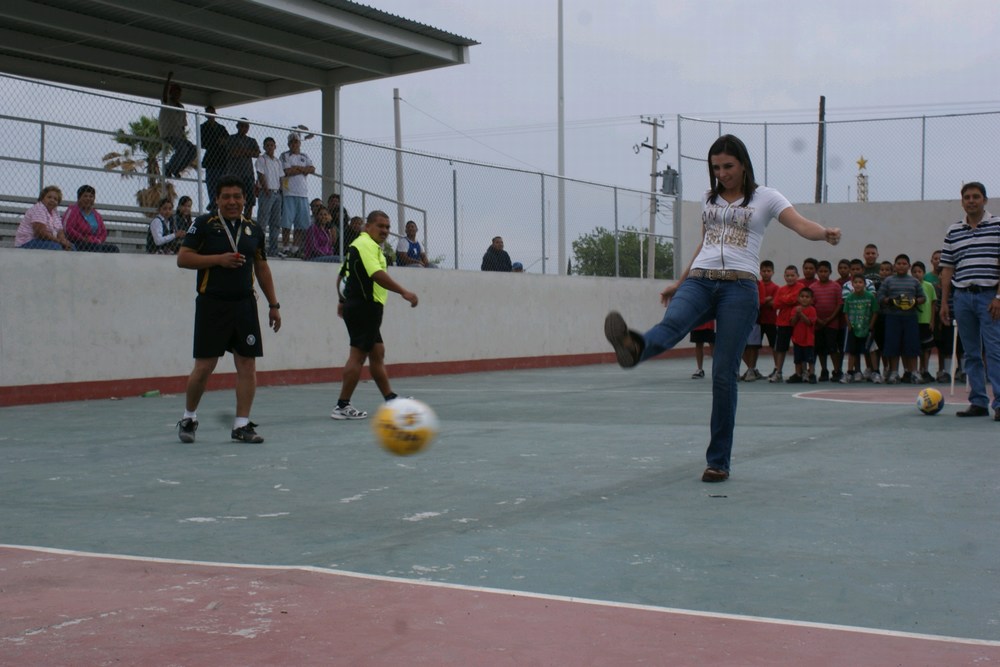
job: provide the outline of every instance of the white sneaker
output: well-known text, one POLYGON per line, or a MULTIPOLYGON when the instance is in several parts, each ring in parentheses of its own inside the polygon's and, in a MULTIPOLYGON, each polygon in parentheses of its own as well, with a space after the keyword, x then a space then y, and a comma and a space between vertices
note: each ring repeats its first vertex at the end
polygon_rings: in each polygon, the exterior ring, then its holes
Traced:
POLYGON ((855 372, 853 380, 854 383, 861 383, 866 381, 864 375, 860 372, 855 372))
POLYGON ((843 384, 847 384, 852 382, 852 372, 845 372, 842 376, 839 382, 843 384))
POLYGON ((897 372, 894 371, 889 373, 889 374, 885 379, 886 384, 900 384, 900 378, 897 372))
POLYGON ((769 383, 783 383, 782 373, 775 371, 769 378, 769 383))
POLYGON ((330 415, 333 420, 347 420, 364 419, 368 417, 367 412, 357 410, 351 403, 343 407, 335 407, 330 415))
POLYGON ((868 382, 872 381, 873 371, 869 369, 866 369, 862 374, 862 379, 867 382, 868 382))
POLYGON ((875 384, 882 384, 883 382, 882 376, 876 371, 872 373, 870 377, 870 381, 875 384))

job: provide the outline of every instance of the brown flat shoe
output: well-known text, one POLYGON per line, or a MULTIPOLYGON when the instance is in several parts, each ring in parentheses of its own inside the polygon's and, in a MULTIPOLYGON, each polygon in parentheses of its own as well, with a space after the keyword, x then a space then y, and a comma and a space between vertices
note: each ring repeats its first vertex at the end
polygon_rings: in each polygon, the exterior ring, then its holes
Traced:
POLYGON ((621 314, 616 311, 611 311, 606 317, 604 326, 606 338, 615 350, 617 361, 622 368, 634 367, 638 363, 641 352, 641 346, 636 340, 634 334, 630 332, 621 314))
POLYGON ((708 483, 718 483, 728 480, 730 473, 727 471, 711 468, 706 468, 704 472, 703 471, 702 481, 708 483))

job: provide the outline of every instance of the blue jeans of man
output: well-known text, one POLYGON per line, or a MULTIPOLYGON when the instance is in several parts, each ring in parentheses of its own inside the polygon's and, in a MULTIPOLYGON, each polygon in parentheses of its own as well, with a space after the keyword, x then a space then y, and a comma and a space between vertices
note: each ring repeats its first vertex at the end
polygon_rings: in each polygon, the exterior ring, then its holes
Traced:
POLYGON ((954 314, 964 350, 963 365, 970 387, 969 402, 980 407, 1000 408, 1000 321, 993 320, 988 310, 996 292, 995 288, 987 288, 975 294, 968 290, 956 289, 954 295, 954 314), (987 375, 993 391, 992 406, 986 390, 987 375), (983 357, 984 351, 986 356, 985 369, 983 357))
POLYGON ((716 320, 716 342, 713 350, 711 432, 706 458, 709 468, 729 471, 737 405, 737 383, 741 357, 749 333, 757 319, 759 307, 758 287, 754 280, 721 281, 690 277, 682 283, 668 305, 662 321, 643 335, 644 347, 640 362, 672 348, 694 328, 711 320, 716 320))
POLYGON ((173 149, 173 153, 165 167, 165 175, 169 177, 175 175, 179 175, 184 169, 188 167, 195 158, 197 149, 191 142, 184 137, 166 137, 165 140, 173 149))
POLYGON ((259 195, 258 214, 257 222, 268 233, 268 256, 277 255, 278 245, 281 235, 281 227, 283 211, 283 195, 278 191, 261 190, 259 195))
POLYGON ((225 174, 225 167, 206 167, 204 171, 206 188, 208 196, 208 201, 207 210, 213 211, 217 208, 216 203, 216 192, 218 183, 225 174))

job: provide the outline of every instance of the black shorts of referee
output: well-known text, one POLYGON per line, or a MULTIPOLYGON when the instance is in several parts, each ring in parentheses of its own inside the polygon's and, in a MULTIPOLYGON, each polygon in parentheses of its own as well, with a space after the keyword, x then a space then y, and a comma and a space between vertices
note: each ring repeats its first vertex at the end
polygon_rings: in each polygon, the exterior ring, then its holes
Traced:
POLYGON ((201 294, 196 297, 196 304, 193 355, 195 359, 221 357, 228 351, 244 357, 261 357, 263 353, 256 299, 252 296, 237 300, 225 300, 201 294))
POLYGON ((359 301, 359 302, 348 301, 344 306, 343 317, 349 333, 350 346, 357 348, 365 352, 371 352, 375 345, 383 343, 380 328, 383 317, 383 305, 376 302, 359 301))

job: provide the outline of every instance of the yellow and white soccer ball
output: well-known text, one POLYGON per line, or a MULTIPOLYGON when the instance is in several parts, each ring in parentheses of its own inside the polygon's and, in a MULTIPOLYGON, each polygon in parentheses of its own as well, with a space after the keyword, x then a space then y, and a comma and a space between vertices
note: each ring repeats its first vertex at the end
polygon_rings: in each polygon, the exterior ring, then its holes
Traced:
POLYGON ((420 452, 426 448, 438 434, 439 424, 437 416, 427 404, 413 398, 397 398, 383 404, 376 412, 372 421, 372 429, 381 446, 387 451, 398 456, 409 456, 420 452))
POLYGON ((933 415, 938 413, 943 409, 945 401, 943 394, 937 389, 932 387, 928 387, 921 390, 918 394, 916 405, 921 412, 926 415, 933 415))

